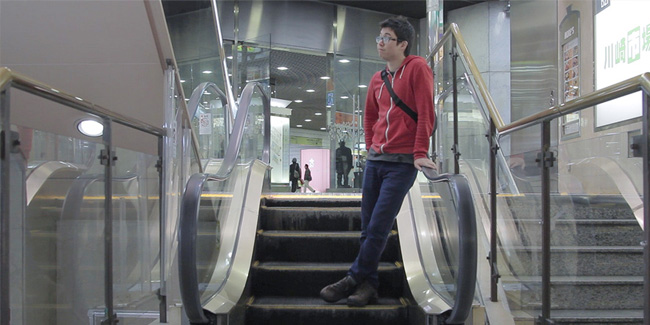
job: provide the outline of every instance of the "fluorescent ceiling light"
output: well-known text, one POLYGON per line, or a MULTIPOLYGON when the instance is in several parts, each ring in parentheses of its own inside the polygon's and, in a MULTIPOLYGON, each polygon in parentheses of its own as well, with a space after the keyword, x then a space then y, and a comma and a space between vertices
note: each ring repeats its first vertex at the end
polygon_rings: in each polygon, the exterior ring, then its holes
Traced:
POLYGON ((227 56, 227 60, 228 59, 232 60, 233 58, 233 56, 227 56))
POLYGON ((367 85, 364 85, 362 84, 357 87, 361 88, 367 88, 367 85))
POLYGON ((351 61, 347 59, 340 59, 339 62, 342 63, 348 63, 351 61))
POLYGON ((287 70, 288 70, 288 67, 280 66, 281 67, 277 67, 277 69, 282 71, 287 70))
POLYGON ((185 83, 187 81, 183 79, 180 80, 181 83, 185 83))
POLYGON ((326 128, 325 127, 321 127, 320 130, 326 130, 326 128))
POLYGON ((210 70, 205 70, 201 72, 204 74, 210 74, 213 72, 210 70))
POLYGON ((347 99, 350 97, 346 96, 342 96, 339 98, 343 99, 347 99))
POLYGON ((98 137, 102 135, 104 127, 101 123, 96 120, 92 119, 85 119, 77 122, 77 128, 79 132, 87 136, 92 137, 98 137))
POLYGON ((304 126, 302 125, 296 125, 296 127, 301 128, 304 126))
POLYGON ((304 101, 299 99, 298 100, 294 100, 295 103, 301 103, 304 101))
POLYGON ((307 122, 311 122, 313 120, 309 119, 306 119, 303 121, 307 122))
POLYGON ((206 91, 207 92, 202 93, 205 95, 211 95, 211 93, 206 91))
POLYGON ((320 79, 324 80, 328 80, 331 78, 328 76, 323 76, 321 77, 320 78, 320 79))
POLYGON ((316 91, 313 89, 308 89, 307 88, 306 92, 312 93, 316 91))
POLYGON ((316 112, 315 114, 316 116, 320 116, 323 114, 320 112, 316 112))

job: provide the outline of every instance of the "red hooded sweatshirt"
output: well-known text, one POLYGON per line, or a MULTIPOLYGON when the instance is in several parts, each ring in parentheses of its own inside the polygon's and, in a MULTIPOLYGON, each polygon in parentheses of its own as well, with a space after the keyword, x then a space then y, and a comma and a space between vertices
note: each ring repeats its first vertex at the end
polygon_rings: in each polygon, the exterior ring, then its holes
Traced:
POLYGON ((419 115, 417 123, 398 106, 393 101, 381 77, 381 71, 376 72, 371 79, 367 94, 364 118, 364 126, 366 146, 381 154, 413 154, 414 159, 426 158, 429 147, 429 138, 432 133, 435 117, 433 103, 433 75, 424 58, 410 54, 396 71, 394 75, 388 74, 389 80, 396 95, 419 115))

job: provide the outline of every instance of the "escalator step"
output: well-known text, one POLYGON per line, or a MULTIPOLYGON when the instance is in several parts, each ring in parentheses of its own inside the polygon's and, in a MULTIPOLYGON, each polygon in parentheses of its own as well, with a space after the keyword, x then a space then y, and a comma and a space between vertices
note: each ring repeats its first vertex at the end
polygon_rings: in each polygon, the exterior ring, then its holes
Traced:
POLYGON ((348 307, 345 300, 333 304, 327 303, 316 297, 289 297, 267 296, 266 297, 252 298, 247 305, 246 318, 246 324, 308 324, 312 325, 329 324, 407 324, 408 316, 408 304, 405 298, 381 298, 374 304, 370 304, 362 308, 348 307))

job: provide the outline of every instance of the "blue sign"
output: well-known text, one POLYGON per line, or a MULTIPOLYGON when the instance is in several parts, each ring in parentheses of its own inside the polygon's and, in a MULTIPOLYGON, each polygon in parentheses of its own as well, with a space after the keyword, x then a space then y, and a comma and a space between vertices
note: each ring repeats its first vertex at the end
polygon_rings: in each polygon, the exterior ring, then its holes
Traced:
POLYGON ((328 92, 327 95, 326 106, 329 107, 334 106, 334 92, 328 92))

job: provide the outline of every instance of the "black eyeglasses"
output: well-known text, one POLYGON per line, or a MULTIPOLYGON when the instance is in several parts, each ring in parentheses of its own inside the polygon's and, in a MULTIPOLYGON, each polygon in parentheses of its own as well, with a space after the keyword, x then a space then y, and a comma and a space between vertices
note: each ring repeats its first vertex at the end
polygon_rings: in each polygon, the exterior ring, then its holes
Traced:
POLYGON ((389 36, 377 36, 376 39, 376 43, 378 44, 383 41, 385 43, 387 43, 392 40, 398 41, 398 39, 396 38, 392 38, 389 36))

